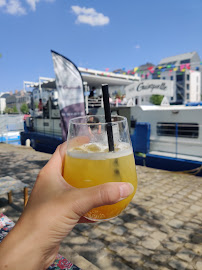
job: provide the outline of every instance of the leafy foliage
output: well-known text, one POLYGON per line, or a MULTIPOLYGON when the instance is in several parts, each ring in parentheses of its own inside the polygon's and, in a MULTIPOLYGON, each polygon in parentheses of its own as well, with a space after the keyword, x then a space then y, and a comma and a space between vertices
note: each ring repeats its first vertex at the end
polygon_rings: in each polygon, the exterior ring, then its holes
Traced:
POLYGON ((162 95, 152 95, 150 98, 150 102, 155 105, 160 105, 164 96, 162 95))
POLYGON ((25 103, 23 103, 20 108, 20 110, 23 114, 27 114, 29 111, 28 105, 25 103))
POLYGON ((10 108, 8 107, 6 107, 4 112, 9 114, 18 113, 19 113, 16 106, 10 108))

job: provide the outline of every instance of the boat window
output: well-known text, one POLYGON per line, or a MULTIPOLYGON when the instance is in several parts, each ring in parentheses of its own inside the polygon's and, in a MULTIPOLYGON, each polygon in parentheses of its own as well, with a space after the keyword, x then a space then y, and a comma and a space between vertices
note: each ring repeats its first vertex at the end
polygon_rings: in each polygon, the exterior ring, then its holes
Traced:
POLYGON ((176 134, 178 137, 193 138, 198 138, 199 134, 199 125, 196 123, 174 123, 162 122, 158 122, 157 125, 157 135, 160 136, 165 136, 176 137, 176 134))

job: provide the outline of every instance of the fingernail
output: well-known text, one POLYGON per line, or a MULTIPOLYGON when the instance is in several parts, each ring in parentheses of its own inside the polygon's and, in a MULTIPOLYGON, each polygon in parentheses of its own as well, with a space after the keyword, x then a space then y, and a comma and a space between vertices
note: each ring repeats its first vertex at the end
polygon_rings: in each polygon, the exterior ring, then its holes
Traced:
POLYGON ((124 182, 126 183, 122 183, 119 187, 120 191, 120 195, 121 199, 123 199, 127 197, 132 194, 134 190, 134 186, 130 183, 124 182))

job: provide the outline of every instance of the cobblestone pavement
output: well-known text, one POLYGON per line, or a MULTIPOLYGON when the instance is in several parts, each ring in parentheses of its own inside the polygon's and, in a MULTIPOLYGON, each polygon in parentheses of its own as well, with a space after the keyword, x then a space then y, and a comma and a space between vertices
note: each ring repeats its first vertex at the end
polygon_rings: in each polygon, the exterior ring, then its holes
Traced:
MULTIPOLYGON (((138 182, 138 190, 133 200, 128 207, 119 217, 107 222, 91 224, 79 224, 74 229, 65 239, 61 245, 60 254, 65 255, 68 259, 68 254, 65 253, 67 249, 71 248, 73 252, 83 257, 94 265, 92 268, 83 266, 83 270, 92 269, 128 270, 133 269, 137 270, 144 269, 158 269, 162 270, 171 269, 193 269, 202 270, 202 178, 184 174, 174 173, 153 169, 145 167, 137 166, 138 182)), ((21 180, 29 185, 30 192, 39 171, 46 163, 51 158, 49 154, 36 152, 32 149, 20 146, 16 147, 8 145, 0 144, 0 176, 4 176, 9 175, 21 180)), ((23 208, 23 198, 22 193, 14 193, 13 205, 8 206, 6 198, 0 198, 0 211, 3 211, 16 222, 23 208)))

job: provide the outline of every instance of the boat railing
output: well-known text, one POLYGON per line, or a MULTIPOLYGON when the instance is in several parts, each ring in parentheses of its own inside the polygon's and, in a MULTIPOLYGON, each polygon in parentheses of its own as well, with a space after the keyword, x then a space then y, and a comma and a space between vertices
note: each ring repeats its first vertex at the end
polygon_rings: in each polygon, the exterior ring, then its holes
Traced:
MULTIPOLYGON (((90 112, 89 111, 89 109, 94 108, 104 107, 103 100, 103 98, 101 97, 94 98, 90 98, 86 97, 85 102, 86 109, 86 113, 90 112)), ((116 99, 111 99, 110 102, 111 106, 117 107, 122 106, 126 106, 126 104, 121 102, 120 101, 117 97, 116 99)))

